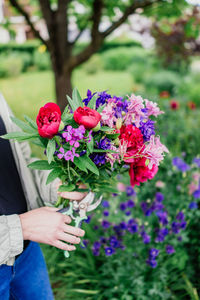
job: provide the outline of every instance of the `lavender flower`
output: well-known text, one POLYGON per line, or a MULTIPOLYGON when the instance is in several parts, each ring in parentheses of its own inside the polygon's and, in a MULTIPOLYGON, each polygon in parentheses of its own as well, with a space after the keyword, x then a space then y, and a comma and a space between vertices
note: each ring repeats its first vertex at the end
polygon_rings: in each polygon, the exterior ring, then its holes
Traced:
POLYGON ((120 207, 119 205, 120 210, 125 211, 127 207, 127 204, 122 202, 121 204, 120 202, 120 207))
POLYGON ((102 223, 102 227, 106 229, 110 227, 110 225, 111 225, 109 221, 105 220, 103 220, 102 223))
POLYGON ((193 161, 194 164, 196 164, 196 166, 200 168, 200 158, 194 158, 193 161))
POLYGON ((155 135, 155 130, 154 123, 156 122, 149 119, 147 122, 140 122, 140 126, 139 129, 140 129, 143 136, 144 142, 149 141, 151 136, 154 135, 155 135))
POLYGON ((172 162, 174 166, 176 166, 178 170, 183 171, 181 172, 185 172, 189 170, 190 170, 190 166, 185 163, 181 158, 177 157, 175 157, 172 162))
POLYGON ((128 200, 127 203, 127 207, 132 208, 136 205, 135 204, 133 200, 128 200))
POLYGON ((103 214, 106 218, 107 217, 109 216, 109 211, 105 210, 104 209, 103 214))
POLYGON ((172 254, 176 251, 175 250, 173 246, 171 245, 166 245, 166 253, 171 255, 172 254))
POLYGON ((104 208, 109 208, 110 206, 109 202, 105 200, 103 201, 101 202, 103 203, 101 203, 104 208))
POLYGON ((156 194, 156 201, 158 202, 162 202, 164 199, 164 195, 162 193, 158 192, 156 194))
POLYGON ((83 99, 84 104, 87 106, 90 101, 96 93, 91 94, 93 93, 88 89, 87 94, 87 98, 83 99))
POLYGON ((146 262, 147 264, 153 268, 156 268, 157 266, 157 261, 152 259, 148 259, 146 262))
POLYGON ((129 197, 137 195, 136 194, 136 193, 133 188, 132 186, 127 186, 126 189, 126 195, 129 197))
POLYGON ((110 256, 114 254, 115 253, 115 249, 114 249, 111 247, 107 247, 106 246, 105 251, 106 256, 110 256))
POLYGON ((151 259, 155 259, 158 255, 160 251, 158 249, 154 248, 153 248, 149 250, 149 256, 151 259))
POLYGON ((191 202, 188 207, 188 208, 192 210, 193 209, 197 209, 198 207, 198 206, 197 202, 191 202))

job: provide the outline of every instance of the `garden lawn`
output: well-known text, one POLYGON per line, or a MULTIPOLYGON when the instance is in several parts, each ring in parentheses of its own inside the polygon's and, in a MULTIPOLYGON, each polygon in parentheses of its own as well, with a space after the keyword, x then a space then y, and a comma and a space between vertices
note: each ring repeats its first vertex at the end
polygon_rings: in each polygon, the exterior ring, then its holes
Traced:
MULTIPOLYGON (((53 73, 49 71, 44 72, 30 72, 20 75, 19 77, 3 79, 0 80, 0 92, 2 93, 17 117, 21 118, 25 113, 31 117, 35 117, 40 107, 47 102, 55 101, 53 73)), ((99 91, 108 90, 112 94, 122 95, 127 93, 127 91, 131 91, 133 87, 131 77, 128 72, 106 71, 108 72, 103 71, 89 75, 85 73, 81 68, 74 73, 73 79, 73 83, 79 90, 83 98, 85 96, 88 88, 92 89, 92 91, 99 91)))

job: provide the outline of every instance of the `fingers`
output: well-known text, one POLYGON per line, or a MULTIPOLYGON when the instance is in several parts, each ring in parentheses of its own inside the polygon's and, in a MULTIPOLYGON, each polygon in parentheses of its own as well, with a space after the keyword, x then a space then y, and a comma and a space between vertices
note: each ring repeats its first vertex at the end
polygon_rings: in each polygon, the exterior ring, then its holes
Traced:
POLYGON ((71 251, 76 250, 76 247, 72 245, 65 244, 64 242, 57 240, 53 243, 53 247, 54 246, 62 250, 64 250, 71 251))
POLYGON ((83 199, 87 194, 88 193, 74 192, 58 192, 58 194, 62 197, 66 199, 75 200, 79 201, 83 199))
POLYGON ((68 225, 65 224, 63 227, 64 232, 71 234, 76 236, 83 237, 85 233, 85 231, 79 228, 78 228, 68 225))
POLYGON ((81 240, 73 235, 68 234, 64 232, 59 232, 57 235, 57 237, 58 239, 66 242, 72 244, 79 244, 81 240))

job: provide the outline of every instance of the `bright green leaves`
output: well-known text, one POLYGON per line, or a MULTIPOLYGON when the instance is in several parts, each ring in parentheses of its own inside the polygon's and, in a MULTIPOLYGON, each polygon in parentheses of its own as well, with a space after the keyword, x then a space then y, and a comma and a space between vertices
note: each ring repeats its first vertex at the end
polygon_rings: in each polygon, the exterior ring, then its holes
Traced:
POLYGON ((83 103, 80 95, 77 89, 78 88, 74 88, 72 95, 72 99, 68 96, 67 95, 67 99, 71 108, 73 111, 73 112, 79 107, 83 107, 83 103))
POLYGON ((54 153, 56 149, 56 141, 53 139, 52 139, 48 141, 47 148, 47 153, 48 163, 50 164, 52 162, 54 153))
POLYGON ((37 161, 36 161, 28 165, 29 168, 40 170, 49 170, 53 169, 56 165, 56 163, 55 162, 51 162, 50 165, 47 160, 39 160, 37 161))

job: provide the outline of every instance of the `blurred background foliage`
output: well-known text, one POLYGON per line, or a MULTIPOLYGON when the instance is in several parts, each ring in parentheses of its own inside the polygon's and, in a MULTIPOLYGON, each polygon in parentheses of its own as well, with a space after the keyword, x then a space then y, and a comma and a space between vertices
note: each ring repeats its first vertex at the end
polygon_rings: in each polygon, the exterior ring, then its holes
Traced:
MULTIPOLYGON (((150 30, 155 40, 155 46, 147 49, 138 42, 123 36, 105 42, 99 51, 73 72, 72 81, 84 98, 89 87, 93 92, 107 90, 112 94, 124 96, 133 93, 157 102, 165 114, 160 116, 157 123, 157 129, 162 141, 169 149, 170 153, 163 162, 155 179, 136 188, 132 195, 127 192, 128 178, 118 178, 124 188, 118 195, 104 195, 104 205, 95 211, 83 226, 86 231, 85 239, 86 249, 77 247, 77 251, 68 259, 64 258, 62 251, 42 245, 56 299, 67 299, 152 300, 171 299, 178 300, 199 300, 200 290, 199 278, 200 266, 199 219, 200 215, 199 204, 200 192, 195 193, 199 188, 199 165, 194 163, 192 159, 200 157, 200 83, 199 32, 199 10, 196 8, 180 12, 176 5, 172 7, 166 1, 166 10, 150 9, 145 13, 153 21, 150 30), (141 202, 151 208, 157 198, 157 193, 161 193, 163 197, 162 203, 167 214, 168 224, 164 225, 160 223, 155 209, 148 213, 141 206, 141 202), (177 221, 177 214, 181 211, 184 215, 187 226, 177 234, 173 232, 172 223, 177 221), (154 269, 147 262, 150 248, 157 248, 160 252, 156 261, 157 265, 154 269), (167 228, 169 232, 163 242, 154 242, 158 229, 167 228), (151 239, 148 243, 144 242, 144 237, 141 233, 142 227, 151 239), (135 232, 127 226, 131 219, 135 219, 135 232), (121 247, 112 244, 111 239, 114 235, 119 240, 121 247), (179 157, 184 161, 181 165, 173 164, 174 157, 179 157), (175 252, 170 254, 166 252, 166 245, 172 245, 175 252), (114 226, 120 227, 117 233, 113 231, 114 226), (109 207, 105 207, 105 201, 109 202, 109 207), (105 249, 111 247, 111 254, 105 249), (121 208, 123 202, 127 209, 121 208), (134 204, 130 205, 130 199, 134 204)), ((0 45, 0 90, 16 115, 21 118, 26 114, 34 118, 41 106, 50 101, 55 101, 54 80, 49 55, 45 46, 36 40, 20 44, 12 42, 0 45)), ((73 53, 79 53, 85 47, 85 43, 77 43, 73 53)), ((107 9, 112 20, 113 16, 111 1, 107 1, 107 9)), ((40 150, 33 146, 34 155, 40 156, 40 150)), ((184 1, 175 1, 177 6, 184 1)), ((80 18, 79 27, 83 26, 80 18)), ((117 1, 116 5, 120 5, 121 1, 117 1)))

